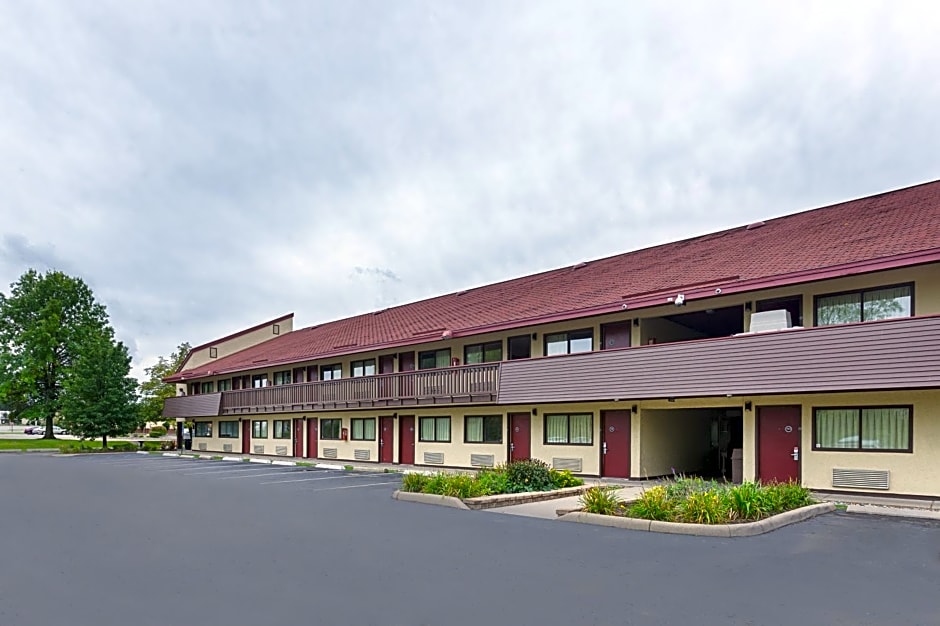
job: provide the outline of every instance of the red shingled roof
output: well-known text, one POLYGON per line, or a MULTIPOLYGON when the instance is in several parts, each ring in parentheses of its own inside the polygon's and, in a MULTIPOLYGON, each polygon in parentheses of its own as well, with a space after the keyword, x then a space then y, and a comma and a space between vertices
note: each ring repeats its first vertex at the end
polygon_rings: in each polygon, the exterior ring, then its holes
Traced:
POLYGON ((267 359, 266 366, 436 340, 446 328, 456 337, 539 323, 666 303, 666 298, 682 291, 688 300, 714 296, 717 287, 725 294, 940 260, 940 180, 929 183, 676 242, 411 303, 371 313, 297 330, 192 370, 182 372, 167 380, 257 368, 259 359, 267 359))

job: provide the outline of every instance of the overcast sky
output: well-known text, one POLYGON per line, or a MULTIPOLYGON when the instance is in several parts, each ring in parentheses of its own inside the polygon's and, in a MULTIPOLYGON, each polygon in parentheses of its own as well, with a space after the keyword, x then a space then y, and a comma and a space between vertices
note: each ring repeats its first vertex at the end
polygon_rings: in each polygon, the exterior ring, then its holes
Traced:
POLYGON ((294 310, 301 326, 940 178, 940 14, 930 3, 782 2, 772 11, 766 3, 578 1, 416 2, 165 0, 4 0, 0 5, 0 292, 30 267, 60 269, 86 280, 109 309, 113 324, 135 357, 135 375, 183 341, 200 343, 294 310))

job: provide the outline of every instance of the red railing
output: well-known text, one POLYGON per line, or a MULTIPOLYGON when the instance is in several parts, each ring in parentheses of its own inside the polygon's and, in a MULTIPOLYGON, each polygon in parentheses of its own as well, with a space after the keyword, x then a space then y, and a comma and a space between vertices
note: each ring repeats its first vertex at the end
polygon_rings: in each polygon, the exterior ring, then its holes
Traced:
POLYGON ((498 392, 499 364, 495 363, 389 374, 325 381, 292 384, 223 392, 221 407, 223 413, 241 409, 296 406, 331 407, 399 405, 469 401, 495 401, 498 392))

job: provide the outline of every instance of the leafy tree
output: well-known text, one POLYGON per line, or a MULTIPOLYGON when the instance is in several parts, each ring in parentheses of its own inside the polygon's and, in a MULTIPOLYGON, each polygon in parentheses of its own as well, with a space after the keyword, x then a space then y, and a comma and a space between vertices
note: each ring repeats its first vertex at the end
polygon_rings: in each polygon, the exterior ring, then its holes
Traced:
POLYGON ((181 343, 169 358, 160 355, 157 364, 145 369, 146 378, 140 385, 140 400, 138 404, 138 420, 140 424, 162 421, 163 400, 176 395, 176 384, 162 382, 164 378, 176 372, 191 349, 189 343, 181 343))
POLYGON ((91 338, 107 329, 107 314, 104 306, 96 302, 91 290, 81 279, 70 277, 60 271, 47 271, 44 275, 30 269, 12 286, 10 296, 0 295, 0 398, 17 407, 22 415, 40 418, 46 423, 45 438, 53 439, 53 419, 61 412, 65 378, 85 345, 90 345, 91 338))
POLYGON ((137 423, 136 408, 136 395, 137 381, 129 376, 131 360, 125 345, 114 340, 113 331, 108 327, 100 332, 89 334, 81 344, 80 349, 65 378, 62 408, 62 423, 71 433, 90 439, 101 437, 103 446, 107 447, 107 437, 126 434, 135 428, 137 423))

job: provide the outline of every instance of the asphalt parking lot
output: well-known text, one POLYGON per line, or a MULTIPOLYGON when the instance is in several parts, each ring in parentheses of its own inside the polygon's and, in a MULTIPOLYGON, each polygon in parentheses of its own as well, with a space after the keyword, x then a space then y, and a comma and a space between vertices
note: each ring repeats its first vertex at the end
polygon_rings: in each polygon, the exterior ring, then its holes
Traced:
POLYGON ((842 514, 827 515, 762 536, 735 540, 654 534, 398 502, 389 497, 401 480, 396 474, 313 469, 132 454, 74 456, 0 454, 0 624, 6 626, 63 624, 82 625, 197 623, 208 624, 571 624, 940 624, 940 527, 934 522, 842 514))

